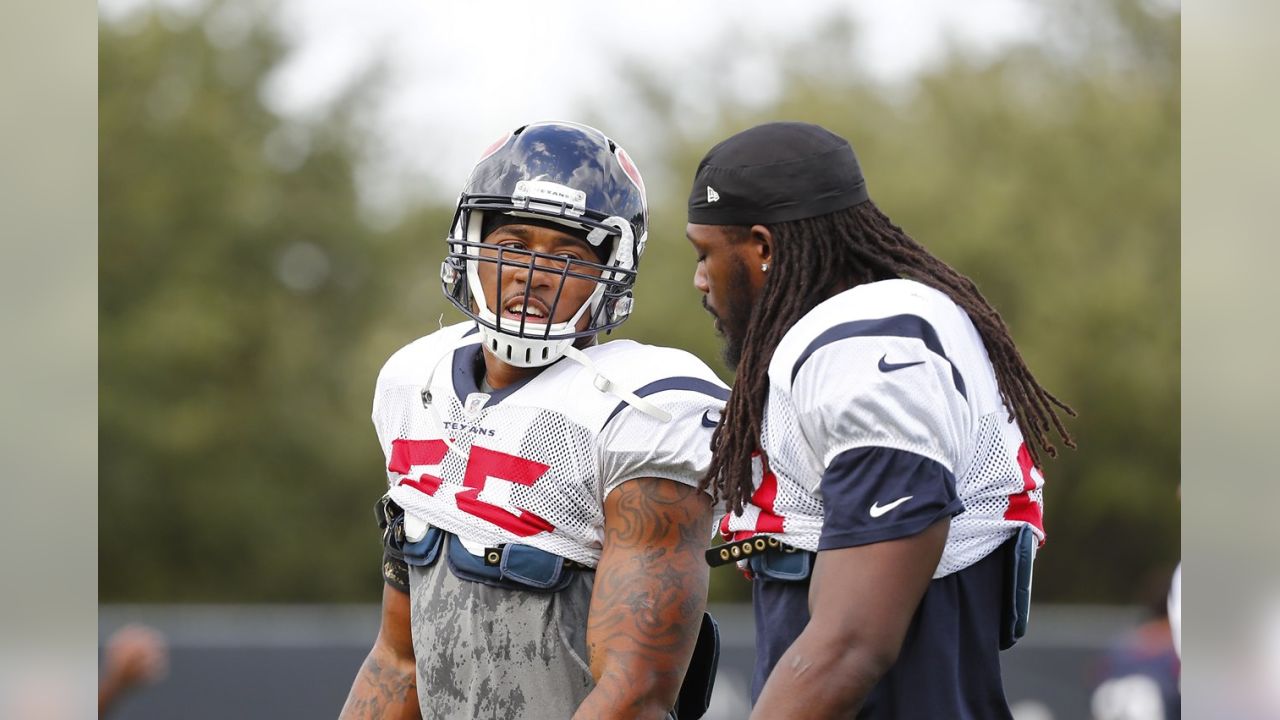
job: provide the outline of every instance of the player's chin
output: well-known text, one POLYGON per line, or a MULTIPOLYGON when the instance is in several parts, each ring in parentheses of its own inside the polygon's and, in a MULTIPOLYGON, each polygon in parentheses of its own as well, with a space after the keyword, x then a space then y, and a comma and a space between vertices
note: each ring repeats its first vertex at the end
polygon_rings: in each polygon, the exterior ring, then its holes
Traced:
POLYGON ((721 341, 721 355, 728 368, 735 371, 742 357, 743 343, 741 336, 728 330, 718 319, 716 325, 716 331, 721 341))
POLYGON ((735 346, 728 342, 725 342, 722 347, 721 356, 727 368, 731 371, 736 371, 741 360, 742 351, 740 346, 735 346))

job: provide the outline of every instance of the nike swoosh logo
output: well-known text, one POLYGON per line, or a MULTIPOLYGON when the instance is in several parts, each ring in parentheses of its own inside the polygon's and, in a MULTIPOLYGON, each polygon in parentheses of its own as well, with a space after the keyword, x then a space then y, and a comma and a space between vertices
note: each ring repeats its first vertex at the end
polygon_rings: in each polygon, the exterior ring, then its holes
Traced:
POLYGON ((717 427, 721 418, 718 412, 714 420, 711 416, 711 410, 706 410, 701 418, 701 422, 704 427, 711 428, 717 427))
POLYGON ((882 372, 886 373, 905 368, 917 365, 924 364, 925 361, 920 361, 905 363, 890 363, 886 362, 887 354, 878 361, 878 369, 882 372))
POLYGON ((880 506, 877 501, 870 508, 869 513, 872 518, 878 518, 902 504, 913 498, 915 496, 905 496, 883 506, 880 506))

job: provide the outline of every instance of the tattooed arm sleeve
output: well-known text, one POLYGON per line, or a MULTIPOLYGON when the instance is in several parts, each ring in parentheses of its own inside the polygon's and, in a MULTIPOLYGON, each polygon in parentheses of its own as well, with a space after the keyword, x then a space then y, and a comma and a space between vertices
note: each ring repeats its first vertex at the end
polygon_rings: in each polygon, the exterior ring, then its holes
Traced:
POLYGON ((359 671, 340 715, 340 720, 369 720, 386 718, 392 720, 420 720, 420 712, 416 689, 416 670, 410 626, 409 595, 388 585, 384 585, 381 627, 374 645, 359 671))
POLYGON ((673 707, 696 640, 706 600, 709 569, 702 557, 710 532, 711 508, 708 496, 692 487, 667 479, 639 478, 618 486, 605 500, 605 544, 597 570, 590 608, 587 635, 591 669, 597 685, 580 707, 574 718, 662 718, 673 707))

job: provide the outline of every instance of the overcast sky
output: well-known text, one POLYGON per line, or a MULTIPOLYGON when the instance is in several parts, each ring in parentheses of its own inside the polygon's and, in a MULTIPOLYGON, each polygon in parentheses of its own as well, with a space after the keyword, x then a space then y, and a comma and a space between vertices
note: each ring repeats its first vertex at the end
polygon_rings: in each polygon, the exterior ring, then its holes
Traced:
MULTIPOLYGON (((608 102, 615 61, 628 56, 667 74, 677 87, 682 68, 735 26, 757 42, 773 44, 801 38, 834 13, 851 12, 860 25, 860 42, 851 51, 851 61, 885 81, 901 80, 939 58, 951 40, 980 53, 1035 34, 1038 23, 1033 4, 1022 0, 918 0, 910 3, 839 0, 736 0, 730 1, 656 0, 641 4, 573 0, 445 2, 402 0, 282 0, 276 15, 294 49, 264 91, 266 102, 285 116, 302 119, 323 112, 350 80, 377 63, 387 71, 387 91, 366 114, 372 138, 361 183, 372 204, 395 207, 416 178, 433 193, 461 186, 479 150, 500 133, 534 119, 576 118, 586 93, 595 107, 608 102)), ((125 22, 139 10, 156 4, 171 15, 183 15, 203 0, 103 0, 99 6, 104 19, 125 22)), ((773 91, 766 72, 754 72, 737 57, 736 70, 727 70, 726 84, 748 99, 766 100, 773 91)), ((211 34, 237 35, 252 18, 256 0, 237 0, 224 5, 211 34)), ((288 139, 275 150, 288 162, 288 139)))

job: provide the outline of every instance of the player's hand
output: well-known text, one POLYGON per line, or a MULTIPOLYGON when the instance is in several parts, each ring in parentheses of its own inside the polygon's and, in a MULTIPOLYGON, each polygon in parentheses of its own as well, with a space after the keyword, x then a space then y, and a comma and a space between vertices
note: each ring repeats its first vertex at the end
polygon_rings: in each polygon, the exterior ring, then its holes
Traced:
POLYGON ((128 625, 114 633, 108 640, 103 663, 104 675, 123 690, 133 686, 154 682, 164 677, 168 670, 168 648, 163 636, 157 630, 141 625, 128 625))

